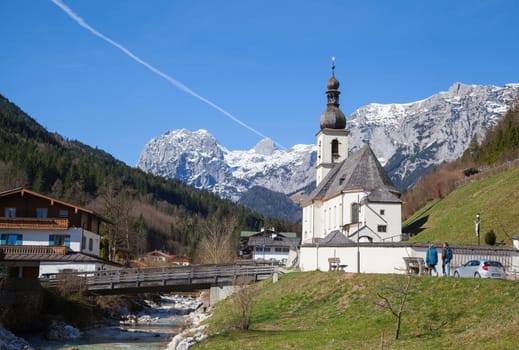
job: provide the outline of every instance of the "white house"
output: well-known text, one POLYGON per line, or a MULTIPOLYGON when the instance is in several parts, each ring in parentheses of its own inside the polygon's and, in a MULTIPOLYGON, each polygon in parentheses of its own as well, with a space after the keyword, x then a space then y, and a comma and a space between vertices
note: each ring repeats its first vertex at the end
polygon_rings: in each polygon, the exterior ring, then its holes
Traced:
POLYGON ((9 271, 10 277, 36 277, 51 273, 57 273, 63 271, 94 271, 105 268, 111 264, 99 258, 100 248, 100 239, 99 230, 102 223, 109 223, 109 221, 91 210, 75 205, 22 188, 11 190, 0 193, 0 210, 3 215, 0 219, 0 265, 9 271))
POLYGON ((401 240, 401 205, 400 194, 395 188, 369 145, 367 145, 354 153, 348 155, 348 138, 349 132, 346 128, 346 119, 339 107, 339 82, 334 75, 334 66, 332 66, 332 75, 327 84, 327 106, 320 118, 320 130, 317 135, 318 153, 316 168, 316 188, 303 204, 303 221, 302 244, 316 242, 332 234, 340 233, 353 242, 395 242, 401 240))
MULTIPOLYGON (((297 250, 301 242, 301 238, 297 237, 295 232, 275 232, 274 230, 262 229, 260 232, 254 233, 248 236, 247 246, 251 251, 253 260, 262 261, 273 261, 291 266, 294 261, 297 257, 297 250)), ((242 235, 249 232, 245 231, 242 235)))

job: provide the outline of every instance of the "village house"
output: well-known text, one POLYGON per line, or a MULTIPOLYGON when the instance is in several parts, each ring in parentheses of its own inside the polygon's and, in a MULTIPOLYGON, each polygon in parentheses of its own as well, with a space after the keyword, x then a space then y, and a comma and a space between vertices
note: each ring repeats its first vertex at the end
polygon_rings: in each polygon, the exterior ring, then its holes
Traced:
POLYGON ((297 250, 302 240, 293 232, 277 232, 272 228, 270 229, 263 229, 259 232, 245 231, 241 231, 241 238, 246 242, 244 245, 247 256, 256 261, 262 261, 275 262, 280 264, 292 266, 296 262, 298 254, 297 250))
POLYGON ((4 215, 0 217, 0 269, 11 277, 40 277, 50 274, 66 271, 77 271, 81 272, 94 271, 106 268, 110 264, 100 258, 100 228, 103 223, 110 224, 109 220, 89 209, 72 204, 23 188, 18 188, 0 193, 0 211, 4 215))
POLYGON ((189 257, 182 255, 173 255, 157 250, 156 250, 146 253, 142 259, 145 262, 149 265, 188 265, 191 263, 191 259, 189 257))

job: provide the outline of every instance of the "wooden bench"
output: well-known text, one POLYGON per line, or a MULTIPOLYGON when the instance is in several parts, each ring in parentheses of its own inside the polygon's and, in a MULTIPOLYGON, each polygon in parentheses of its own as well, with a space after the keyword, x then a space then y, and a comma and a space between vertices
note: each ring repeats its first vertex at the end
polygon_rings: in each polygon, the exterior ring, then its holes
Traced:
POLYGON ((335 257, 331 258, 328 258, 329 266, 329 271, 344 271, 344 269, 349 265, 343 264, 341 264, 340 259, 341 258, 335 257))
POLYGON ((419 257, 403 257, 404 261, 406 265, 406 270, 408 274, 412 274, 411 273, 415 274, 422 275, 426 274, 427 270, 427 267, 423 258, 419 257))

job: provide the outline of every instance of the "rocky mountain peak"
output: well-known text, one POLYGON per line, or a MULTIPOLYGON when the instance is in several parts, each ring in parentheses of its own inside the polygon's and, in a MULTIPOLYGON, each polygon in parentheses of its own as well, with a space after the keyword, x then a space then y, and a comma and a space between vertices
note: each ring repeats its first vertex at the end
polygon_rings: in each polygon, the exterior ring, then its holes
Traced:
POLYGON ((264 138, 259 142, 255 145, 254 150, 256 153, 268 156, 272 154, 276 148, 274 142, 269 138, 264 138))
MULTIPOLYGON (((496 122, 519 96, 519 84, 508 84, 503 87, 455 83, 445 92, 441 92, 419 101, 402 104, 369 104, 358 109, 348 117, 348 128, 350 132, 350 152, 358 149, 368 142, 392 179, 396 187, 402 190, 412 186, 417 179, 437 164, 458 158, 468 146, 474 134, 481 140, 484 132, 496 122)), ((199 188, 208 189, 224 197, 236 200, 252 186, 261 186, 273 191, 290 194, 315 182, 316 145, 296 145, 287 150, 277 150, 273 141, 267 138, 262 140, 251 150, 239 151, 227 151, 207 130, 192 131, 182 129, 168 132, 151 140, 145 145, 137 165, 141 169, 159 175, 180 179, 199 188)))

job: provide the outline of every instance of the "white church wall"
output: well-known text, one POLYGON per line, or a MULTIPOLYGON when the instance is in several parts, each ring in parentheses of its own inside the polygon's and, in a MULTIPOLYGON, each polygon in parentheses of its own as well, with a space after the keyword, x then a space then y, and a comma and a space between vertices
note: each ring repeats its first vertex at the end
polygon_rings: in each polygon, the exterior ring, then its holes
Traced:
MULTIPOLYGON (((414 257, 425 258, 425 254, 427 247, 425 245, 417 246, 400 244, 396 246, 371 244, 360 244, 358 248, 355 244, 345 247, 326 247, 302 246, 300 250, 300 262, 299 266, 302 271, 328 271, 329 267, 328 258, 335 257, 339 257, 342 264, 347 265, 345 272, 357 273, 357 248, 360 253, 360 273, 406 273, 404 257, 414 257)), ((484 258, 489 258, 501 261, 505 259, 503 262, 506 266, 508 278, 515 279, 519 279, 519 249, 502 248, 496 247, 495 256, 491 253, 493 248, 489 247, 480 247, 484 250, 478 252, 479 247, 475 246, 473 250, 465 247, 461 248, 454 247, 454 255, 453 264, 451 267, 451 273, 453 273, 454 268, 471 259, 484 258)), ((441 275, 441 248, 437 246, 439 261, 437 266, 438 274, 441 275)))
MULTIPOLYGON (((372 244, 364 245, 361 244, 358 251, 360 252, 360 273, 405 273, 405 265, 403 257, 424 257, 423 248, 399 247, 378 247, 372 244)), ((345 272, 357 272, 357 246, 353 245, 346 247, 301 247, 300 253, 300 269, 303 271, 313 271, 315 270, 328 271, 329 267, 328 258, 335 257, 339 257, 342 264, 346 264, 345 272)))
POLYGON ((385 242, 396 242, 401 240, 401 227, 400 204, 384 203, 371 203, 367 206, 363 206, 365 214, 367 225, 382 238, 385 242), (385 232, 381 232, 379 226, 385 226, 385 232))

